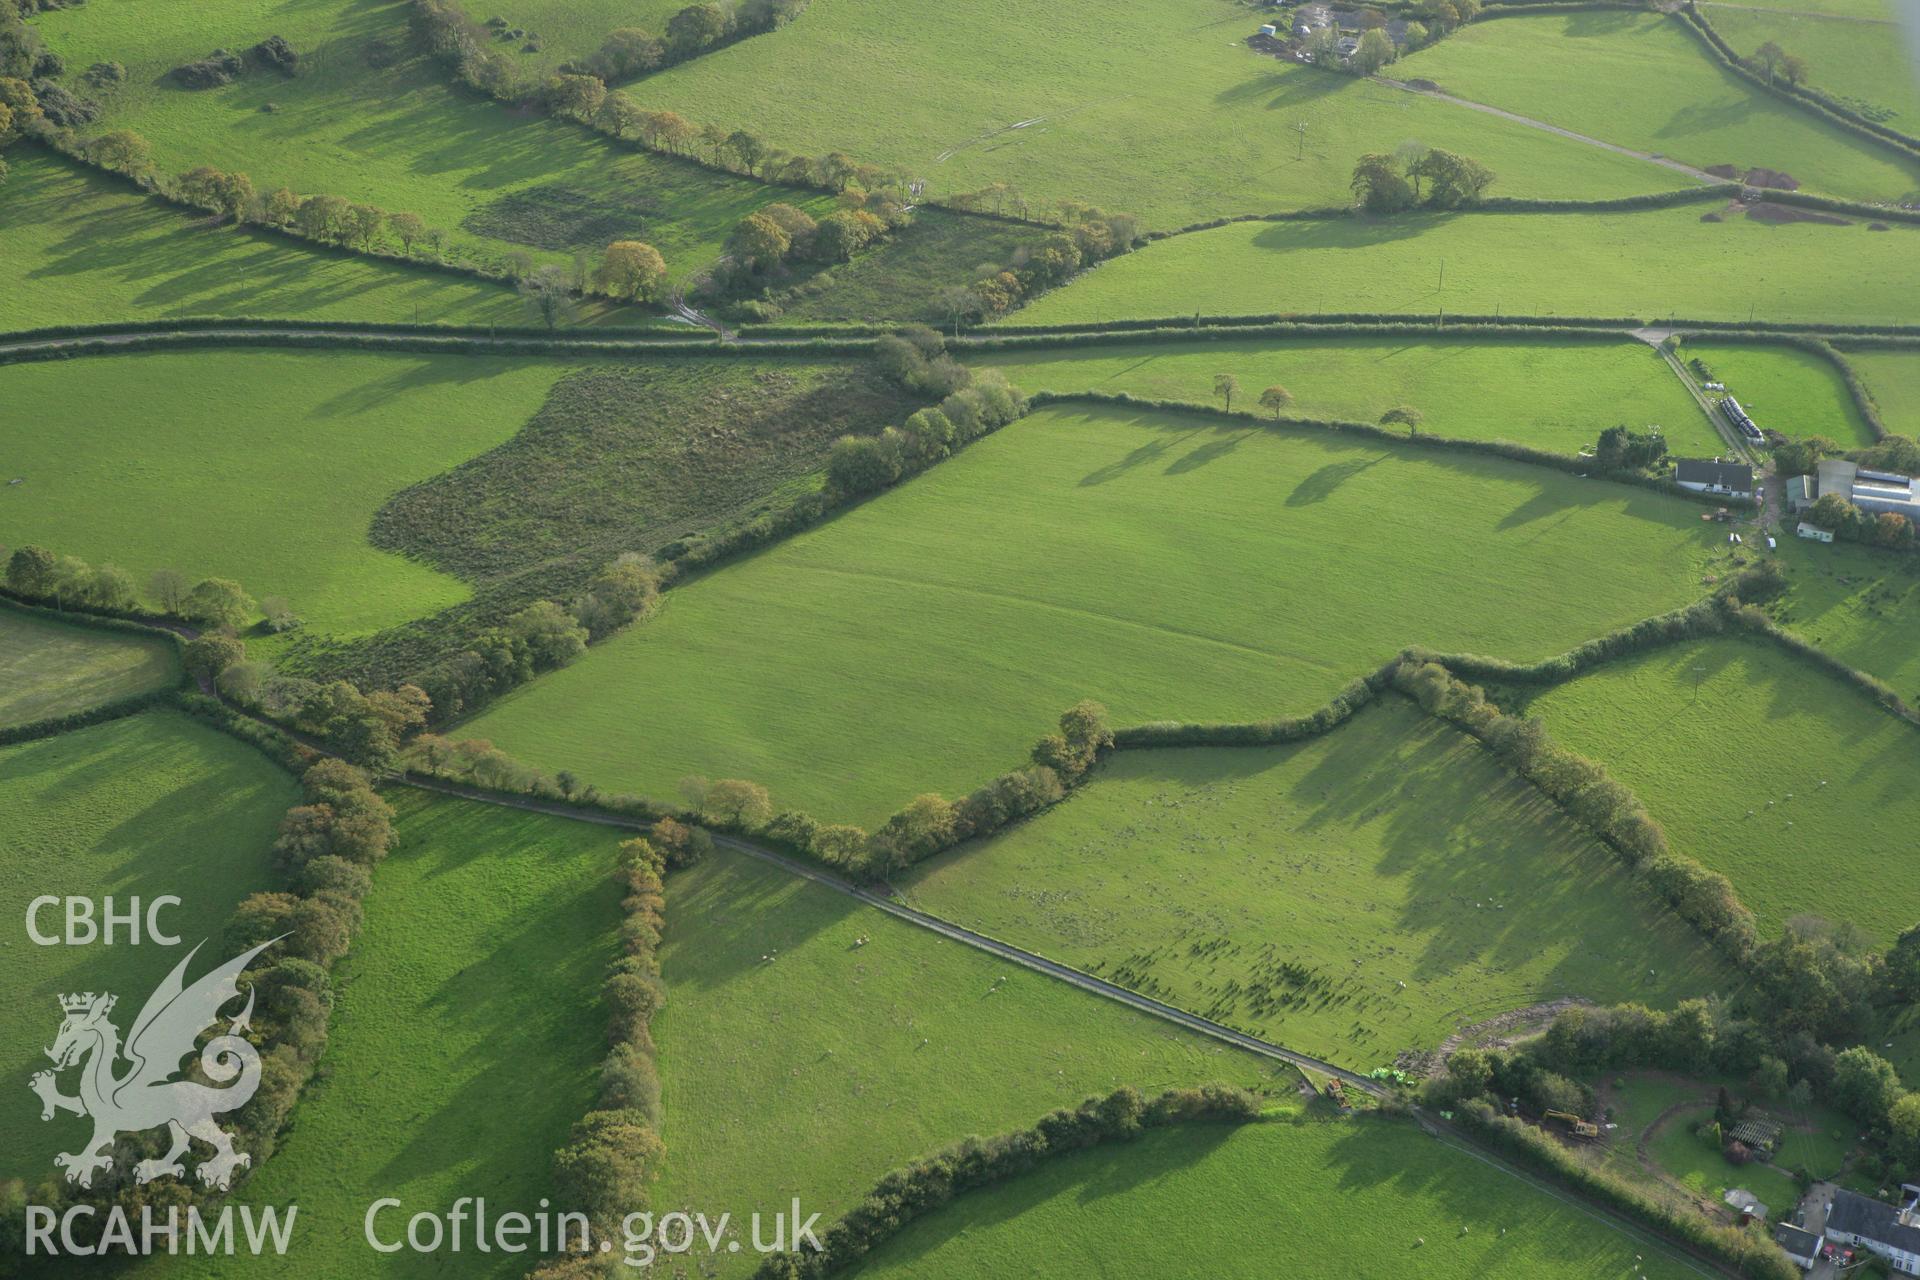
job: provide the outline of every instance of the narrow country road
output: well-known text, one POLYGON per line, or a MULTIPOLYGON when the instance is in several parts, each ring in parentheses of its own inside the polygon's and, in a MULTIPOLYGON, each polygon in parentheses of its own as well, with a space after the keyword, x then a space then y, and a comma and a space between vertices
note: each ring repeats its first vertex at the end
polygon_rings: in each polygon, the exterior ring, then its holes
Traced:
POLYGON ((1724 181, 1702 170, 1659 154, 1632 149, 1484 103, 1456 96, 1437 89, 1420 88, 1408 82, 1377 74, 1369 78, 1377 83, 1493 115, 1518 124, 1625 156, 1650 162, 1687 175, 1703 183, 1715 183, 1724 181))

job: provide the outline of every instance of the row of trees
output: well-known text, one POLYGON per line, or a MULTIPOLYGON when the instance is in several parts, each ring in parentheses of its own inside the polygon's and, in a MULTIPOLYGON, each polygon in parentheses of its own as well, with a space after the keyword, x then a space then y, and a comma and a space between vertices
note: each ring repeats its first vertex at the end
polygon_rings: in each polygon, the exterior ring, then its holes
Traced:
POLYGON ((919 409, 900 425, 873 436, 845 436, 836 441, 827 460, 827 484, 834 498, 844 501, 880 491, 950 455, 973 440, 1023 416, 1027 409, 1026 398, 995 369, 974 374, 946 357, 941 336, 928 329, 917 327, 881 339, 878 345, 879 362, 905 387, 924 392, 952 387, 937 406, 919 409))
MULTIPOLYGON (((250 623, 261 608, 236 582, 222 578, 204 578, 192 583, 174 570, 159 570, 150 575, 147 596, 143 597, 130 574, 110 564, 94 566, 74 556, 58 555, 41 546, 30 544, 16 548, 6 560, 6 586, 26 598, 50 602, 57 608, 80 607, 114 613, 140 612, 150 601, 162 614, 209 627, 236 630, 250 623)), ((275 598, 268 602, 272 616, 286 618, 285 601, 275 598)))
POLYGON ((1602 765, 1553 743, 1541 721, 1507 715, 1487 700, 1483 690, 1460 680, 1438 662, 1405 662, 1395 671, 1394 684, 1428 711, 1462 727, 1485 744, 1490 751, 1617 851, 1679 915, 1740 959, 1752 949, 1757 930, 1751 912, 1738 898, 1729 879, 1670 849, 1663 831, 1632 791, 1611 777, 1602 765))
POLYGON ((730 10, 711 3, 698 3, 679 10, 666 21, 664 38, 640 27, 625 27, 610 32, 598 50, 580 63, 563 66, 564 72, 589 74, 607 83, 634 78, 697 56, 729 40, 776 29, 802 14, 809 0, 746 0, 730 10))
MULTIPOLYGON (((248 1154, 255 1172, 271 1157, 299 1095, 325 1053, 334 994, 330 970, 359 926, 371 865, 384 857, 392 841, 391 813, 364 773, 339 760, 320 760, 301 772, 302 797, 286 816, 274 851, 285 888, 248 896, 236 908, 226 927, 224 944, 238 951, 284 935, 284 940, 266 950, 238 982, 254 993, 248 1036, 260 1051, 259 1085, 247 1105, 229 1117, 237 1146, 248 1154)), ((157 1220, 186 1203, 202 1203, 218 1193, 189 1180, 136 1181, 137 1161, 160 1155, 168 1144, 165 1129, 119 1138, 112 1168, 96 1175, 90 1190, 51 1178, 32 1191, 32 1201, 62 1212, 67 1206, 90 1204, 97 1212, 79 1227, 79 1236, 105 1254, 133 1247, 129 1237, 101 1237, 107 1208, 118 1205, 134 1222, 150 1206, 157 1220)))
POLYGON ((448 240, 445 231, 428 227, 416 213, 391 211, 328 194, 300 195, 285 187, 259 193, 247 173, 201 165, 168 179, 154 173, 150 143, 134 130, 112 130, 86 142, 81 154, 92 164, 124 174, 175 199, 235 221, 284 229, 320 243, 367 250, 388 236, 409 257, 438 260, 444 257, 448 240))
POLYGON ((1414 208, 1454 209, 1478 204, 1497 176, 1473 159, 1442 150, 1409 143, 1391 153, 1371 153, 1362 156, 1355 166, 1350 184, 1355 207, 1371 214, 1390 214, 1414 208))
MULTIPOLYGON (((801 810, 782 811, 760 822, 731 820, 737 815, 717 813, 710 799, 703 811, 863 878, 883 876, 903 869, 971 838, 982 837, 1058 802, 1084 778, 1113 741, 1104 706, 1086 700, 1062 714, 1058 731, 1041 738, 1031 751, 1029 764, 1005 773, 955 802, 933 793, 918 795, 871 834, 856 826, 823 824, 801 810)), ((757 792, 754 816, 772 810, 764 791, 757 792)))
POLYGON ((661 573, 648 557, 628 552, 595 575, 569 604, 540 600, 511 615, 502 625, 483 631, 469 647, 440 660, 417 675, 414 683, 428 696, 434 719, 445 720, 473 711, 500 694, 531 679, 538 672, 564 666, 582 654, 588 642, 599 639, 652 611, 661 585, 661 573))
POLYGON ((1096 206, 1064 202, 1052 214, 1059 224, 1034 243, 1018 247, 1004 263, 982 265, 971 284, 946 287, 939 296, 939 308, 957 332, 960 326, 1006 315, 1029 298, 1066 281, 1083 268, 1132 250, 1142 232, 1138 219, 1131 214, 1107 212, 1096 206))
MULTIPOLYGON (((691 831, 669 820, 658 825, 649 837, 624 841, 616 873, 622 889, 621 955, 612 965, 602 991, 610 1011, 608 1055, 603 1062, 596 1105, 573 1127, 568 1143, 553 1154, 554 1179, 563 1207, 585 1213, 590 1225, 589 1252, 595 1240, 616 1240, 619 1221, 627 1214, 644 1210, 665 1149, 660 1136, 660 1088, 650 1021, 666 1001, 657 955, 665 918, 664 878, 669 869, 691 864, 703 850, 691 831)), ((532 1280, 554 1280, 579 1274, 583 1256, 558 1258, 532 1272, 532 1280)))
POLYGON ((1231 1086, 1214 1084, 1194 1088, 1169 1090, 1151 1099, 1132 1086, 1123 1086, 1106 1095, 1086 1098, 1077 1108, 1052 1110, 1032 1127, 983 1139, 974 1136, 883 1176, 863 1202, 821 1234, 819 1249, 798 1249, 769 1256, 754 1273, 754 1280, 819 1280, 845 1269, 916 1219, 947 1204, 964 1193, 1004 1182, 1027 1172, 1049 1157, 1085 1150, 1109 1142, 1131 1140, 1147 1129, 1212 1120, 1238 1125, 1259 1119, 1261 1104, 1256 1095, 1231 1086))

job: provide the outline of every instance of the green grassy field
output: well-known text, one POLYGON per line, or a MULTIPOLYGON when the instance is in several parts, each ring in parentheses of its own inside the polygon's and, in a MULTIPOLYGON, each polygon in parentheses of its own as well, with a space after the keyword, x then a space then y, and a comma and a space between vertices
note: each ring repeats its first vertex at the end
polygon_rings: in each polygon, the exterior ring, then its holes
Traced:
POLYGON ((683 774, 752 778, 771 786, 776 803, 868 825, 927 789, 965 790, 1014 765, 1063 708, 1086 696, 1106 700, 1117 720, 1250 718, 1307 710, 1411 642, 1522 657, 1552 654, 1593 634, 1695 597, 1713 544, 1688 503, 1513 463, 1165 413, 1051 410, 1035 413, 908 484, 758 556, 673 591, 659 615, 492 707, 461 730, 549 768, 566 768, 607 788, 670 795, 683 774))
POLYGON ((156 638, 72 626, 0 606, 0 728, 69 714, 169 685, 180 679, 179 663, 172 645, 156 638))
MULTIPOLYGON (((1284 1089, 1296 1078, 1288 1070, 945 939, 765 864, 722 851, 668 880, 668 926, 660 960, 669 998, 653 1024, 663 1085, 665 1170, 652 1198, 656 1208, 694 1206, 712 1216, 784 1209, 794 1194, 828 1223, 853 1205, 885 1171, 966 1135, 1024 1127, 1052 1108, 1129 1083, 1149 1091, 1209 1081, 1284 1089)), ((749 1258, 717 1258, 725 1275, 751 1270, 749 1258)))
POLYGON ((1567 995, 1665 1006, 1714 987, 1723 972, 1701 939, 1632 883, 1614 857, 1565 821, 1535 790, 1513 779, 1469 738, 1396 699, 1303 746, 1274 749, 1194 749, 1116 752, 1092 783, 1063 806, 983 843, 966 845, 893 881, 924 909, 1272 1040, 1362 1070, 1392 1063, 1402 1051, 1432 1048, 1457 1028, 1530 1003, 1567 995))
POLYGON ((6 155, 12 174, 0 187, 0 329, 20 330, 59 324, 97 323, 189 315, 263 316, 384 321, 526 324, 530 316, 510 288, 443 272, 403 267, 355 255, 315 249, 285 238, 206 228, 192 216, 131 192, 122 182, 18 146, 6 155))
POLYGON ((1866 383, 1878 406, 1888 430, 1911 437, 1920 436, 1920 351, 1854 351, 1846 353, 1846 357, 1866 383))
POLYGON ((1529 708, 1564 745, 1598 760, 1642 798, 1677 850, 1728 876, 1767 933, 1777 932, 1785 920, 1806 912, 1853 923, 1880 944, 1920 919, 1920 884, 1886 872, 1885 849, 1903 846, 1920 817, 1920 799, 1909 784, 1920 764, 1920 731, 1888 715, 1834 679, 1798 664, 1782 650, 1755 640, 1729 638, 1672 647, 1606 667, 1538 697, 1529 708))
POLYGON ((1920 186, 1920 168, 1889 148, 1878 147, 1802 108, 1766 93, 1720 65, 1674 15, 1584 10, 1568 14, 1518 16, 1475 24, 1393 65, 1388 75, 1434 80, 1447 92, 1645 152, 1664 154, 1699 168, 1729 163, 1741 172, 1757 166, 1791 173, 1807 189, 1859 199, 1892 201, 1920 186))
POLYGON ((107 109, 96 129, 131 127, 152 142, 156 167, 174 173, 202 163, 247 172, 260 192, 284 186, 304 194, 329 193, 416 215, 449 234, 449 246, 464 258, 492 262, 520 248, 551 261, 569 261, 577 247, 596 255, 610 240, 640 237, 659 248, 677 277, 718 259, 726 233, 745 215, 778 198, 826 210, 832 199, 817 193, 778 189, 642 153, 614 149, 583 129, 520 113, 449 86, 443 70, 409 47, 409 5, 402 0, 161 0, 102 0, 84 7, 45 14, 36 22, 47 44, 77 69, 111 58, 127 65, 128 82, 103 100, 107 109), (167 73, 219 46, 242 51, 270 34, 283 35, 303 56, 302 71, 292 79, 257 67, 225 87, 197 91, 178 87, 167 73))
POLYGON ((583 59, 598 49, 608 33, 617 28, 638 27, 664 37, 668 19, 684 5, 684 0, 500 0, 468 8, 474 18, 484 21, 495 16, 506 18, 512 27, 538 37, 539 51, 527 51, 527 40, 496 40, 498 47, 515 52, 521 71, 552 71, 568 59, 583 59))
POLYGON ((1144 397, 1219 405, 1211 386, 1215 374, 1232 373, 1243 388, 1235 405, 1257 413, 1260 390, 1280 383, 1296 397, 1289 414, 1374 422, 1389 408, 1410 404, 1424 413, 1423 432, 1459 438, 1505 440, 1571 454, 1593 444, 1601 430, 1616 424, 1661 426, 1676 455, 1712 455, 1722 448, 1719 436, 1657 353, 1640 342, 1533 342, 1411 341, 1400 337, 1337 340, 1259 340, 1170 343, 987 355, 974 362, 1002 367, 1013 382, 1028 390, 1125 392, 1144 397))
POLYGON ((1235 1129, 1199 1126, 1149 1132, 1131 1143, 1058 1157, 1022 1178, 971 1194, 906 1228, 849 1273, 867 1279, 936 1275, 958 1280, 1005 1275, 1015 1259, 1021 1275, 1048 1277, 1187 1274, 1200 1257, 1211 1277, 1269 1277, 1280 1265, 1349 1277, 1527 1277, 1687 1276, 1696 1269, 1645 1239, 1621 1232, 1583 1209, 1422 1134, 1409 1123, 1382 1120, 1328 1121, 1287 1117, 1235 1129))
POLYGON ((650 77, 632 89, 644 103, 679 110, 693 120, 754 128, 782 147, 814 155, 836 149, 907 170, 940 195, 1007 181, 1031 198, 1081 200, 1136 214, 1167 229, 1214 216, 1344 204, 1352 165, 1363 152, 1388 151, 1410 138, 1477 157, 1499 174, 1502 194, 1590 198, 1687 186, 1686 176, 1481 113, 1254 54, 1242 44, 1262 19, 1228 0, 1176 0, 1144 7, 1076 0, 1050 5, 1042 22, 1016 0, 950 6, 927 0, 838 0, 818 5, 786 29, 650 77))
POLYGON ((1887 7, 1872 0, 1853 6, 1879 22, 1867 22, 1803 12, 1756 12, 1743 5, 1706 4, 1702 10, 1721 35, 1741 53, 1750 54, 1768 40, 1809 62, 1811 85, 1837 97, 1895 113, 1884 122, 1910 135, 1920 128, 1920 86, 1910 48, 1887 15, 1887 7))
MULTIPOLYGON (((378 1220, 383 1239, 398 1239, 415 1211, 445 1212, 459 1196, 486 1197, 490 1213, 535 1212, 551 1192, 551 1156, 595 1099, 608 1022, 599 991, 617 951, 619 896, 612 875, 620 833, 589 824, 408 792, 388 797, 398 811, 396 850, 376 873, 363 932, 334 975, 338 992, 322 1078, 309 1086, 282 1146, 236 1195, 241 1203, 300 1205, 293 1245, 276 1267, 278 1275, 321 1278, 392 1276, 523 1276, 532 1255, 460 1254, 375 1253, 362 1238, 363 1219, 372 1200, 391 1195, 404 1203, 378 1220)), ((243 1256, 171 1259, 149 1270, 167 1276, 257 1276, 258 1262, 243 1256)))
POLYGON ((256 597, 283 595, 312 629, 346 636, 417 617, 467 598, 464 583, 366 542, 369 520, 387 497, 411 481, 430 477, 510 437, 532 416, 566 365, 550 361, 317 352, 199 351, 23 365, 0 369, 0 388, 14 421, 28 426, 9 453, 8 466, 25 481, 0 493, 0 543, 37 542, 93 562, 112 561, 131 572, 142 586, 156 569, 233 578, 256 597))
POLYGON ((1215 313, 1371 311, 1433 316, 1436 312, 1661 317, 1673 312, 1688 318, 1901 322, 1912 312, 1907 300, 1920 274, 1920 229, 1897 224, 1890 232, 1804 223, 1773 225, 1733 216, 1720 223, 1702 223, 1703 205, 1614 214, 1496 214, 1242 224, 1172 238, 1106 263, 1016 314, 1018 323, 1056 323, 1215 313))
POLYGON ((1908 701, 1920 704, 1920 651, 1910 642, 1914 627, 1920 624, 1920 570, 1907 558, 1857 546, 1817 544, 1793 537, 1791 523, 1782 529, 1779 554, 1791 569, 1788 594, 1769 608, 1775 618, 1842 659, 1891 683, 1908 701))
MULTIPOLYGON (((56 999, 64 993, 107 990, 119 995, 123 1031, 149 994, 191 947, 208 938, 216 951, 232 908, 249 893, 272 885, 268 854, 278 822, 298 793, 293 781, 250 747, 175 713, 156 711, 98 726, 0 749, 0 906, 8 923, 7 980, 0 1002, 0 1067, 16 1087, 0 1090, 0 1179, 19 1177, 32 1184, 56 1175, 53 1154, 78 1149, 87 1122, 65 1114, 42 1123, 38 1098, 25 1087, 31 1074, 50 1065, 40 1049, 52 1043, 62 1017, 56 999), (28 902, 44 894, 93 898, 97 920, 109 894, 123 913, 132 898, 180 897, 181 905, 161 909, 159 925, 182 942, 176 949, 151 944, 129 945, 123 932, 112 946, 36 946, 24 932, 28 902)), ((41 932, 62 933, 61 907, 40 912, 41 932)), ((61 1081, 70 1093, 73 1075, 61 1081)))
POLYGON ((1684 362, 1698 357, 1708 366, 1714 380, 1722 382, 1763 427, 1794 437, 1825 436, 1848 448, 1873 444, 1873 432, 1855 405, 1838 368, 1821 355, 1793 347, 1688 340, 1678 353, 1684 362))

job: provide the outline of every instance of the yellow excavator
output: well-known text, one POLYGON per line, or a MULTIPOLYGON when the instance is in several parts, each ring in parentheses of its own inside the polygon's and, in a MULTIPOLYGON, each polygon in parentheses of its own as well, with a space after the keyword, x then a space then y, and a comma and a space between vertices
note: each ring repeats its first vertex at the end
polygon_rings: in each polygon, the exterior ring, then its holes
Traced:
POLYGON ((1543 1118, 1550 1120, 1558 1120, 1566 1122, 1575 1137, 1583 1139, 1596 1139, 1599 1135, 1599 1128, 1597 1124, 1585 1120, 1576 1115, 1562 1111, 1546 1111, 1543 1118))

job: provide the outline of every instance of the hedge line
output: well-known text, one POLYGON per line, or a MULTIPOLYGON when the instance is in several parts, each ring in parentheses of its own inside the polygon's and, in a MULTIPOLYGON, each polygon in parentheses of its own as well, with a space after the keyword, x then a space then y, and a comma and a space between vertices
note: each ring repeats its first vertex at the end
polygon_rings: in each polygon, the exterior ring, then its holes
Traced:
POLYGON ((1796 657, 1806 660, 1851 686, 1890 713, 1920 728, 1920 711, 1907 702, 1890 686, 1879 678, 1853 666, 1777 623, 1756 607, 1733 600, 1725 604, 1725 611, 1730 621, 1774 642, 1796 657))
MULTIPOLYGON (((424 271, 463 276, 491 284, 510 287, 515 283, 505 271, 438 259, 423 259, 370 246, 354 248, 305 236, 295 226, 262 222, 242 222, 241 226, 256 234, 281 237, 297 242, 304 249, 375 259, 424 271)), ((174 194, 159 181, 142 179, 94 161, 86 155, 84 149, 67 130, 44 129, 34 136, 42 145, 77 165, 123 180, 143 194, 177 209, 206 214, 214 212, 174 194)))
POLYGON ((1465 452, 1547 467, 1583 478, 1591 477, 1711 505, 1755 505, 1751 502, 1690 491, 1667 479, 1626 472, 1595 474, 1590 460, 1508 442, 1468 440, 1422 433, 1411 437, 1377 425, 1332 419, 1285 417, 1276 420, 1242 412, 1232 412, 1187 402, 1143 398, 1124 393, 1079 392, 1055 393, 1040 391, 1028 397, 1034 406, 1062 403, 1087 403, 1211 416, 1239 424, 1264 427, 1282 426, 1317 429, 1405 446, 1465 452))
POLYGON ((11 726, 0 727, 0 747, 35 740, 134 715, 157 705, 169 703, 176 693, 171 689, 160 689, 117 699, 88 709, 11 726))
POLYGON ((1869 119, 1816 91, 1771 80, 1753 71, 1699 9, 1694 0, 1689 0, 1678 12, 1687 28, 1706 44, 1712 53, 1733 71, 1757 86, 1823 116, 1840 127, 1901 152, 1911 159, 1920 159, 1920 139, 1869 119))
MULTIPOLYGON (((371 884, 370 867, 384 857, 392 841, 391 811, 373 791, 367 775, 341 761, 326 759, 309 766, 302 775, 303 795, 284 817, 273 851, 287 890, 253 894, 241 902, 226 926, 225 947, 240 953, 273 940, 278 949, 263 954, 239 981, 259 998, 248 1038, 259 1054, 259 1084, 249 1103, 233 1114, 235 1136, 254 1173, 270 1158, 302 1091, 315 1074, 326 1046, 333 998, 331 972, 362 923, 362 900, 371 884)), ((102 1255, 133 1245, 129 1238, 104 1236, 108 1205, 134 1212, 151 1196, 135 1184, 133 1161, 122 1158, 89 1190, 50 1178, 34 1192, 35 1201, 60 1211, 84 1203, 96 1210, 80 1231, 102 1255)), ((188 1204, 206 1204, 225 1195, 227 1189, 182 1179, 176 1194, 188 1204)), ((205 713, 210 699, 186 694, 182 704, 192 713, 205 713)), ((157 1154, 162 1146, 142 1139, 139 1154, 157 1154)), ((232 1179, 236 1185, 249 1174, 235 1168, 232 1179)))
POLYGON ((218 698, 196 692, 183 691, 172 694, 172 706, 250 745, 291 773, 298 774, 320 757, 319 753, 299 742, 278 727, 240 712, 218 698))
MULTIPOLYGON (((65 345, 0 350, 0 365, 167 349, 199 349, 231 346, 288 349, 336 349, 443 354, 621 357, 651 353, 733 356, 736 350, 713 342, 608 342, 560 337, 491 340, 475 337, 438 338, 411 334, 385 336, 363 333, 305 333, 260 331, 148 334, 123 341, 75 339, 65 345)), ((871 342, 859 340, 802 339, 791 342, 758 342, 748 349, 756 356, 854 356, 868 353, 871 342)))
POLYGON ((1442 664, 1408 662, 1398 669, 1394 684, 1428 712, 1476 738, 1499 760, 1538 789, 1570 818, 1614 851, 1643 884, 1743 968, 1750 960, 1758 933, 1753 914, 1740 900, 1728 878, 1671 849, 1661 829, 1630 790, 1612 778, 1603 766, 1557 745, 1539 721, 1509 715, 1486 699, 1483 690, 1462 680, 1442 664))
MULTIPOLYGON (((706 331, 687 328, 603 325, 556 330, 543 325, 451 324, 404 321, 393 322, 240 316, 187 316, 57 325, 0 333, 0 339, 11 342, 133 333, 158 333, 259 328, 354 332, 398 332, 446 337, 525 338, 551 339, 564 333, 578 333, 583 336, 632 335, 629 340, 698 341, 711 346, 714 340, 706 331)), ((823 335, 835 332, 832 327, 820 326, 823 335)))
POLYGON ((1051 1158, 1113 1142, 1131 1140, 1147 1129, 1203 1122, 1248 1123, 1259 1119, 1260 1103, 1250 1092, 1216 1083, 1196 1088, 1168 1090, 1150 1100, 1132 1086, 1122 1086, 1104 1097, 1089 1097, 1074 1110, 1056 1109, 1032 1127, 986 1138, 971 1137, 885 1175, 861 1204, 825 1231, 818 1250, 796 1250, 768 1256, 753 1274, 753 1280, 820 1280, 844 1271, 918 1219, 941 1208, 967 1192, 1002 1183, 1026 1173, 1051 1158))
MULTIPOLYGON (((1462 212, 1511 212, 1570 213, 1624 211, 1678 206, 1739 195, 1741 183, 1729 182, 1635 195, 1582 201, 1513 197, 1488 197, 1471 206, 1462 212)), ((1349 206, 1331 207, 1223 216, 1195 222, 1170 230, 1144 232, 1140 240, 1149 242, 1249 222, 1327 221, 1353 218, 1356 212, 1349 206)), ((1614 3, 1609 0, 1576 0, 1553 7, 1566 9, 1615 8, 1642 9, 1641 4, 1614 3)), ((1482 9, 1482 16, 1488 16, 1491 6, 1482 9)))
POLYGON ((1586 1195, 1648 1223, 1692 1249, 1712 1256, 1744 1276, 1765 1280, 1797 1280, 1799 1271, 1763 1232, 1746 1233, 1730 1227, 1722 1227, 1695 1213, 1677 1213, 1629 1182, 1577 1158, 1539 1130, 1516 1119, 1497 1114, 1488 1104, 1477 1099, 1462 1104, 1455 1113, 1455 1122, 1472 1135, 1523 1164, 1575 1186, 1586 1195))
POLYGON ((1296 742, 1320 735, 1340 726, 1389 687, 1399 661, 1397 657, 1371 674, 1352 681, 1328 703, 1306 715, 1250 722, 1222 723, 1160 721, 1114 730, 1113 750, 1236 746, 1267 746, 1296 742))
POLYGON ((1764 345, 1774 344, 1794 347, 1819 356, 1828 361, 1840 375, 1856 408, 1868 425, 1876 440, 1884 440, 1889 433, 1870 390, 1844 355, 1827 339, 1804 334, 1762 335, 1746 332, 1715 333, 1715 340, 1726 343, 1764 345))
POLYGON ((1809 192, 1767 189, 1757 194, 1762 201, 1799 206, 1841 214, 1847 214, 1872 220, 1893 221, 1920 224, 1920 210, 1836 197, 1809 192))
POLYGON ((19 611, 41 614, 70 625, 170 640, 177 650, 184 648, 185 638, 165 624, 183 620, 144 610, 123 610, 80 604, 55 605, 42 598, 30 597, 0 582, 0 600, 19 611))
MULTIPOLYGON (((650 1187, 662 1163, 660 1087, 651 1032, 651 1019, 666 1002, 657 955, 665 917, 665 873, 676 862, 672 853, 641 837, 623 842, 615 876, 622 890, 621 955, 612 965, 602 991, 610 1013, 608 1036, 611 1048, 601 1070, 596 1104, 573 1128, 569 1141, 553 1157, 554 1180, 562 1203, 584 1209, 592 1233, 607 1243, 618 1238, 618 1224, 626 1215, 646 1210, 650 1187)), ((530 1277, 577 1275, 574 1258, 560 1258, 535 1269, 530 1277)))

